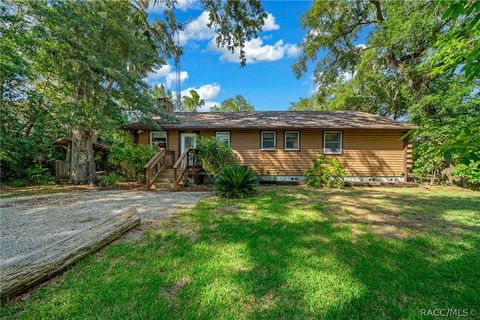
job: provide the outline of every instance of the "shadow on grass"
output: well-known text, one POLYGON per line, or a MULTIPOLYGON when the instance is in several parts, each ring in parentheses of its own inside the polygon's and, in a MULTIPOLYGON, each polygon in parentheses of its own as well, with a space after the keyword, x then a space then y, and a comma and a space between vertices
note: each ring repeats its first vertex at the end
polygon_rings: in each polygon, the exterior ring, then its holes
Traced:
POLYGON ((475 223, 480 205, 479 200, 453 196, 409 193, 407 200, 402 193, 352 189, 326 192, 297 188, 266 188, 258 198, 235 201, 210 198, 199 204, 193 211, 182 216, 160 235, 152 236, 139 244, 124 244, 111 247, 101 255, 84 260, 68 272, 59 285, 41 289, 33 300, 5 308, 6 314, 52 318, 64 317, 155 318, 225 319, 266 318, 382 319, 421 318, 420 309, 446 308, 475 309, 480 305, 480 238, 475 223), (395 206, 399 207, 393 214, 400 216, 428 215, 424 223, 429 226, 404 239, 379 237, 368 231, 372 222, 367 219, 359 227, 365 232, 354 234, 350 220, 337 219, 342 215, 350 215, 352 210, 368 210, 378 215, 390 214, 395 206), (437 225, 449 225, 459 230, 456 238, 436 231, 437 225), (462 212, 465 223, 450 218, 456 212, 462 212), (369 208, 359 197, 373 204, 369 208))

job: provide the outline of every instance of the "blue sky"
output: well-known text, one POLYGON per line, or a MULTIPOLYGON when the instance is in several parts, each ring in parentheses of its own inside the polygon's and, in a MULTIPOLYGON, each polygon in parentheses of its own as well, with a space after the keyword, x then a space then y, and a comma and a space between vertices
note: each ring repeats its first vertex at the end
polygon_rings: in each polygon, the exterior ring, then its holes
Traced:
MULTIPOLYGON (((265 1, 263 5, 269 16, 259 38, 248 43, 246 48, 247 56, 247 65, 242 68, 239 63, 238 57, 216 47, 213 40, 214 35, 211 30, 206 27, 207 17, 198 3, 193 0, 180 0, 177 12, 177 18, 179 22, 189 22, 180 38, 184 51, 181 61, 182 90, 186 95, 187 89, 194 88, 207 103, 202 111, 207 111, 213 105, 238 94, 242 95, 258 110, 287 110, 292 102, 301 97, 308 97, 315 86, 307 73, 302 79, 296 79, 291 68, 299 52, 297 44, 301 42, 305 34, 300 24, 301 15, 310 8, 312 2, 304 1, 265 1)), ((152 85, 156 83, 164 83, 167 88, 175 89, 175 76, 173 62, 149 75, 148 81, 152 85)), ((160 8, 151 8, 149 18, 154 19, 160 13, 160 8)))

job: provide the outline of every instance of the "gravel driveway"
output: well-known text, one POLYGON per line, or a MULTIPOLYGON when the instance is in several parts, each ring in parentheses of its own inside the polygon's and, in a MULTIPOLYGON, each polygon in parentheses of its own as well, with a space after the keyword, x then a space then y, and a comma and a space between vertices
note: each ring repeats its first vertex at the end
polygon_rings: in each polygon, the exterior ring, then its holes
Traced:
POLYGON ((154 224, 170 218, 175 210, 192 206, 203 196, 208 193, 194 192, 153 192, 113 190, 115 191, 96 191, 76 192, 7 199, 0 200, 0 261, 4 262, 26 254, 47 244, 67 236, 82 228, 90 226, 117 212, 130 208, 136 208, 141 216, 143 228, 147 224, 154 224))

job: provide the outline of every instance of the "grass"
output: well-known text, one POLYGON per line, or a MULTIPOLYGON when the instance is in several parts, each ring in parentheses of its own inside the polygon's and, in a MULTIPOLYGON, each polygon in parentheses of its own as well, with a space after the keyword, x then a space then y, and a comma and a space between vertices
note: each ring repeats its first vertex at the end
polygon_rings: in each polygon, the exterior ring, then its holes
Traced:
POLYGON ((177 319, 234 319, 267 318, 382 319, 421 318, 421 309, 447 308, 480 310, 480 193, 456 188, 349 188, 342 190, 316 190, 300 187, 264 187, 258 197, 240 200, 224 200, 213 196, 205 199, 193 209, 180 214, 159 233, 150 233, 139 242, 115 244, 95 255, 82 260, 56 280, 54 284, 46 285, 22 300, 9 301, 1 307, 4 318, 36 319, 40 318, 177 319))

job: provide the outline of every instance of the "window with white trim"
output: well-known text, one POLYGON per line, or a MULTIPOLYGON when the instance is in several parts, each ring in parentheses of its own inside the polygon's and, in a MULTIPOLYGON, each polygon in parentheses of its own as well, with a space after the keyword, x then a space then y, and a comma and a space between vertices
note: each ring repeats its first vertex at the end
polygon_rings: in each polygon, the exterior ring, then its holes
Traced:
POLYGON ((166 149, 167 147, 167 132, 165 131, 151 131, 150 134, 150 143, 151 145, 155 145, 166 149))
POLYGON ((299 150, 299 132, 297 131, 285 131, 285 142, 284 146, 285 150, 299 150))
POLYGON ((224 132, 216 132, 215 135, 216 136, 216 140, 220 142, 224 142, 230 145, 230 132, 226 131, 224 132))
POLYGON ((323 150, 324 154, 342 154, 342 132, 340 131, 324 131, 324 146, 323 150))
POLYGON ((261 134, 261 149, 264 150, 275 150, 276 146, 276 131, 262 131, 261 134))

